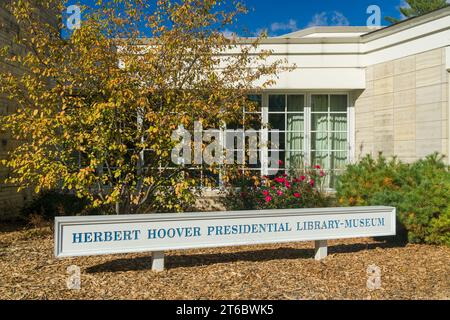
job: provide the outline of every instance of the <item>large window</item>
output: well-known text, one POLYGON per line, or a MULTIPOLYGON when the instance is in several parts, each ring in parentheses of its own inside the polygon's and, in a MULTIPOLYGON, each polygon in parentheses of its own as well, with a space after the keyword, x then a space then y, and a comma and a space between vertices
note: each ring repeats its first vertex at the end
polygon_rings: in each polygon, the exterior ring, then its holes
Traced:
MULTIPOLYGON (((267 128, 268 134, 268 143, 269 147, 275 130, 279 131, 279 143, 268 150, 267 157, 277 153, 280 160, 284 162, 281 172, 288 173, 291 169, 302 168, 303 164, 319 165, 324 168, 328 175, 327 185, 331 187, 335 186, 336 178, 345 167, 349 160, 349 100, 347 94, 303 94, 268 94, 251 98, 260 102, 262 107, 257 119, 261 118, 262 128, 267 128)), ((265 167, 252 168, 264 171, 265 167)), ((275 172, 265 171, 270 175, 275 172)), ((254 114, 247 113, 253 117, 254 114)))
POLYGON ((311 95, 311 146, 310 144, 311 163, 315 165, 320 165, 327 170, 329 179, 328 184, 333 187, 337 175, 343 170, 348 160, 348 99, 347 95, 311 95))

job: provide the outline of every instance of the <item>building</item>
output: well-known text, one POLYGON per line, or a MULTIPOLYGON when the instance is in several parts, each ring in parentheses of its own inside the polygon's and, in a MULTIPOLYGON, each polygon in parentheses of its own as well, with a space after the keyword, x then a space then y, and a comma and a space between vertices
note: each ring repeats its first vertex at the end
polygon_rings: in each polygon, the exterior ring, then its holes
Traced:
POLYGON ((450 128, 449 114, 450 110, 449 92, 450 50, 450 8, 449 7, 390 26, 374 30, 366 27, 315 27, 264 40, 260 48, 274 51, 274 58, 284 58, 298 67, 293 72, 281 74, 277 84, 256 98, 260 100, 262 105, 260 116, 262 123, 283 131, 280 154, 287 166, 299 159, 309 163, 322 165, 332 173, 339 173, 347 163, 355 161, 367 154, 377 155, 380 151, 387 156, 396 156, 406 162, 412 162, 435 152, 448 156, 450 148, 449 132, 450 128))
MULTIPOLYGON (((365 27, 315 27, 261 41, 261 49, 274 51, 272 59, 285 58, 297 67, 294 71, 281 74, 276 85, 260 94, 252 97, 262 106, 255 115, 260 118, 261 129, 268 127, 281 130, 281 143, 277 151, 288 168, 298 161, 322 165, 330 174, 330 185, 333 186, 334 176, 341 172, 347 163, 356 161, 367 154, 377 155, 380 151, 387 156, 396 156, 403 161, 412 162, 435 152, 448 156, 450 148, 450 100, 449 72, 450 68, 450 6, 388 27, 373 29, 365 27)), ((17 194, 11 186, 0 186, 0 208, 6 208, 11 205, 20 206, 26 198, 26 194, 17 194)), ((0 5, 0 19, 8 27, 0 29, 0 43, 7 43, 17 30, 7 11, 0 5)), ((0 135, 0 157, 4 156, 13 143, 6 135, 0 135)), ((0 98, 0 114, 6 114, 13 108, 0 98)), ((266 161, 260 161, 260 165, 251 169, 255 171, 267 172, 269 168, 264 168, 266 161)), ((0 168, 0 176, 8 173, 0 168)), ((9 66, 0 66, 0 71, 9 66)))

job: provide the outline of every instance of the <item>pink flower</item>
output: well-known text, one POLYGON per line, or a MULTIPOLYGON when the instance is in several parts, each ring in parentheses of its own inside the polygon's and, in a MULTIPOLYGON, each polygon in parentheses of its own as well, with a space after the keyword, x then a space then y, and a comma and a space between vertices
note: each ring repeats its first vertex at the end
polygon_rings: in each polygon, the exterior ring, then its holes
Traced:
POLYGON ((301 176, 300 179, 300 181, 305 181, 306 180, 306 176, 301 176))
POLYGON ((278 162, 279 166, 283 166, 283 164, 284 164, 282 160, 279 160, 278 162))
POLYGON ((274 190, 277 188, 274 186, 272 186, 271 189, 274 190))
POLYGON ((315 180, 313 179, 311 179, 310 182, 311 187, 314 187, 315 185, 315 180))
POLYGON ((324 171, 322 171, 324 170, 320 171, 320 177, 324 177, 326 175, 324 171))
POLYGON ((273 198, 270 196, 266 196, 265 200, 267 204, 268 203, 271 202, 273 198))
POLYGON ((295 193, 292 195, 296 198, 300 198, 301 197, 300 193, 295 193))
POLYGON ((317 165, 313 168, 317 169, 321 169, 321 166, 319 165, 317 165))
POLYGON ((278 196, 282 196, 283 194, 284 193, 280 190, 277 191, 278 196))
POLYGON ((289 189, 291 188, 291 185, 289 181, 286 181, 285 183, 285 187, 289 189))
POLYGON ((282 175, 285 179, 287 176, 286 172, 285 174, 282 174, 282 175))
POLYGON ((275 180, 276 182, 281 184, 285 182, 287 180, 285 178, 277 177, 279 178, 275 178, 275 180))
POLYGON ((264 190, 263 193, 264 196, 269 196, 270 193, 268 192, 270 191, 264 190))

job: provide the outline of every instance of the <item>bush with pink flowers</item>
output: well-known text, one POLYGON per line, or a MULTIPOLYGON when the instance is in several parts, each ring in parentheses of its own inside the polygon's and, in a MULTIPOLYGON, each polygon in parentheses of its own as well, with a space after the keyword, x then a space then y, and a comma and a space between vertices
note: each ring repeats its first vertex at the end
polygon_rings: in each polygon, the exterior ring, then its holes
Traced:
POLYGON ((242 179, 241 184, 236 192, 235 188, 227 195, 225 203, 229 209, 240 210, 280 209, 301 208, 313 208, 330 206, 332 199, 324 190, 324 182, 327 174, 318 166, 305 168, 299 177, 288 176, 287 174, 281 174, 273 178, 267 177, 263 177, 260 179, 242 179))

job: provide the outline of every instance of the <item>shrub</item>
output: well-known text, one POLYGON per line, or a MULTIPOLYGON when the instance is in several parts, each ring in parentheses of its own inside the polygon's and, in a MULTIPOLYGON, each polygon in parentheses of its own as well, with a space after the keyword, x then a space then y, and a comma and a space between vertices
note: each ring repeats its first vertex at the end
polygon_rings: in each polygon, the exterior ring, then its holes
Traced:
POLYGON ((225 200, 225 204, 229 209, 236 210, 251 210, 274 209, 308 208, 325 207, 331 203, 331 198, 323 191, 323 185, 325 178, 325 172, 318 166, 304 169, 303 173, 295 178, 286 174, 280 175, 274 178, 264 177, 260 179, 253 177, 249 179, 241 178, 236 190, 232 188, 225 200))
POLYGON ((89 208, 89 200, 82 198, 78 198, 77 196, 57 191, 47 191, 41 193, 21 210, 22 216, 28 221, 34 224, 34 222, 40 217, 46 221, 50 220, 56 216, 74 216, 83 215, 100 214, 100 209, 93 210, 89 208))
POLYGON ((449 167, 443 163, 443 156, 435 154, 412 164, 405 164, 395 158, 389 161, 380 154, 377 159, 367 156, 357 164, 349 165, 346 171, 339 179, 336 190, 339 203, 343 206, 360 206, 383 205, 397 207, 397 219, 400 225, 406 232, 409 241, 413 243, 443 244, 450 245, 450 176, 449 167))

